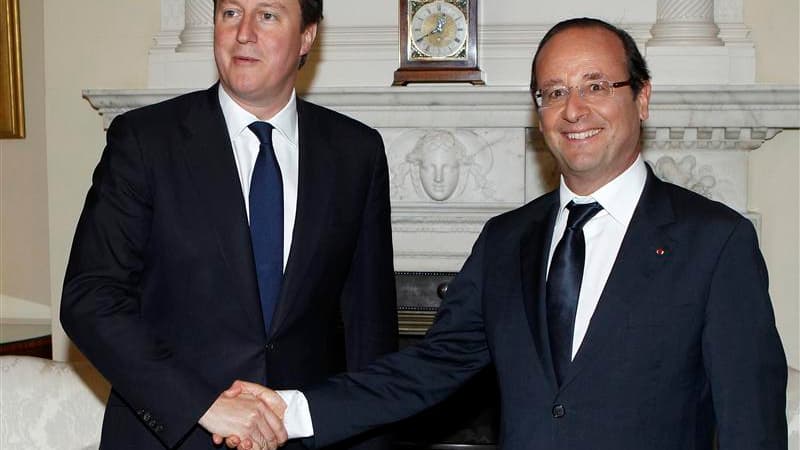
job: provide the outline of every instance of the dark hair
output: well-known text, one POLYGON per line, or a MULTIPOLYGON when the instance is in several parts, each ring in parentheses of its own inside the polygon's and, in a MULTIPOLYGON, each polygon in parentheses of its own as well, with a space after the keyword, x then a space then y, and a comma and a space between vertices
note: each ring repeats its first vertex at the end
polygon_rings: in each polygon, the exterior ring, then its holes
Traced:
POLYGON ((302 25, 303 29, 310 24, 318 24, 323 18, 323 0, 299 0, 302 14, 302 25))
POLYGON ((646 62, 639 51, 633 38, 625 31, 599 19, 589 18, 584 17, 571 19, 560 22, 551 28, 545 35, 540 42, 533 60, 531 70, 531 79, 530 88, 532 93, 538 89, 535 70, 537 60, 541 51, 549 40, 561 32, 573 28, 599 28, 607 30, 615 34, 620 40, 624 48, 627 64, 628 75, 631 81, 630 87, 633 93, 634 97, 639 93, 646 81, 650 80, 650 76, 646 62))
MULTIPOLYGON (((302 20, 301 27, 301 31, 305 29, 309 24, 318 23, 323 19, 323 0, 298 0, 301 8, 302 20)), ((218 0, 212 0, 214 7, 213 13, 216 15, 216 9, 218 0)))
MULTIPOLYGON (((301 8, 301 14, 302 18, 301 27, 301 32, 306 29, 307 26, 311 24, 318 24, 323 18, 323 0, 298 0, 301 8)), ((307 54, 301 56, 298 69, 305 64, 307 58, 307 54)), ((214 6, 213 15, 216 16, 216 11, 218 0, 212 0, 214 6)))

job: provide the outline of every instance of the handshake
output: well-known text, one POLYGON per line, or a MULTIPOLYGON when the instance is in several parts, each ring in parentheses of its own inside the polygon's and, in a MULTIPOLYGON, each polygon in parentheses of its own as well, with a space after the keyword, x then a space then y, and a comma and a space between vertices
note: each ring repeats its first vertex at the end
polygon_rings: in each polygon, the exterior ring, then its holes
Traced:
POLYGON ((222 393, 200 419, 198 423, 211 433, 213 441, 217 446, 224 442, 229 448, 240 450, 274 450, 285 443, 288 437, 283 421, 287 406, 282 397, 272 390, 261 385, 237 380, 232 384, 230 388, 222 393))

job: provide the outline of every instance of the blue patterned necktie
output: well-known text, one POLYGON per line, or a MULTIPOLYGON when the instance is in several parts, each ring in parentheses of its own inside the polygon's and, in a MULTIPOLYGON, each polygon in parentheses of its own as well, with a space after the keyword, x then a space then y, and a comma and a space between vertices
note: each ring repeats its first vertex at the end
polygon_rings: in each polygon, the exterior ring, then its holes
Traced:
POLYGON ((585 243, 583 227, 593 216, 603 209, 597 202, 582 204, 571 202, 566 206, 570 210, 565 231, 554 252, 551 263, 547 283, 546 299, 548 328, 551 351, 556 376, 560 386, 571 360, 574 326, 585 259, 585 243))
POLYGON ((266 332, 269 332, 270 325, 280 293, 283 275, 283 190, 281 174, 272 143, 272 124, 258 121, 247 126, 257 137, 260 142, 259 152, 253 170, 249 193, 250 230, 263 319, 266 332))

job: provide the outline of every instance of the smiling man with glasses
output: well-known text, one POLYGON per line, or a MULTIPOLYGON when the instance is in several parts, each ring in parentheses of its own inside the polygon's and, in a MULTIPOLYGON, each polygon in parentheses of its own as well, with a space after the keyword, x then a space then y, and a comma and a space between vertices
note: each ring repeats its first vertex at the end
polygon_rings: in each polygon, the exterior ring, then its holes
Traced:
MULTIPOLYGON (((377 425, 405 418, 445 398, 484 366, 493 362, 500 388, 502 449, 651 450, 710 450, 716 438, 721 450, 787 449, 787 430, 785 413, 786 361, 774 322, 765 267, 751 222, 730 208, 658 179, 640 156, 642 122, 648 118, 651 89, 647 67, 630 35, 601 20, 582 18, 559 23, 545 35, 534 58, 531 88, 537 107, 539 127, 562 173, 559 188, 517 209, 489 220, 460 273, 450 284, 434 325, 420 344, 383 358, 363 372, 344 374, 303 392, 309 404, 298 407, 313 426, 297 434, 292 413, 285 422, 292 436, 312 436, 319 447, 377 425)), ((275 392, 241 382, 233 387, 278 402, 275 392)))

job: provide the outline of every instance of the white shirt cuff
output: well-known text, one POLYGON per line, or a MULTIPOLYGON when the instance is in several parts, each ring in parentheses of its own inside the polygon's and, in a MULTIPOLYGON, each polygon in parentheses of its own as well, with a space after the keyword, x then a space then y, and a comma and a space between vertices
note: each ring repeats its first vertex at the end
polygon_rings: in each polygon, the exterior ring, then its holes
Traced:
POLYGON ((312 436, 314 434, 310 411, 307 400, 302 392, 295 390, 278 390, 277 393, 284 401, 287 407, 284 416, 284 424, 289 439, 304 438, 312 436))

